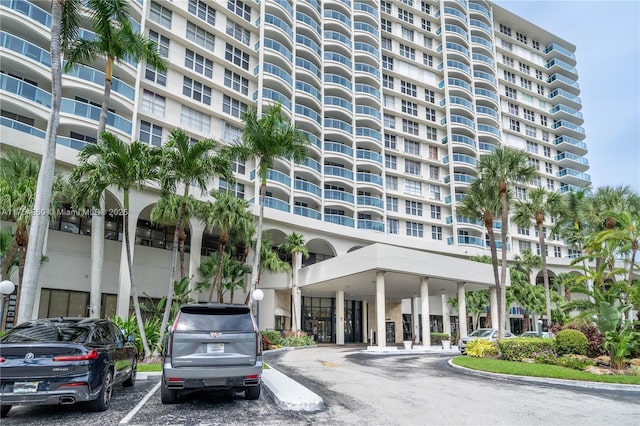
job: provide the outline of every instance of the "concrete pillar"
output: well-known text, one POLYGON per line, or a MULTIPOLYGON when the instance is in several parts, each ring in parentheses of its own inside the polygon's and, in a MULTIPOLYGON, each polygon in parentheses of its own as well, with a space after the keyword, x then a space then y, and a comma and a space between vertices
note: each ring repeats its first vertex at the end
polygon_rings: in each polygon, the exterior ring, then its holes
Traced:
POLYGON ((362 316, 361 320, 362 328, 362 343, 368 344, 372 345, 372 342, 368 342, 369 336, 369 332, 368 309, 368 303, 365 299, 362 302, 362 316))
MULTIPOLYGON (((292 298, 292 303, 294 308, 292 314, 293 318, 292 319, 292 329, 295 331, 302 328, 301 325, 301 292, 299 287, 298 272, 302 265, 302 255, 298 254, 296 257, 293 273, 292 298)), ((344 293, 343 295, 343 303, 344 301, 344 293)))
POLYGON ((468 334, 467 320, 466 303, 465 285, 462 281, 457 283, 458 303, 458 331, 457 335, 458 339, 460 339, 467 336, 468 334))
POLYGON ((411 323, 412 330, 412 334, 415 341, 419 340, 420 336, 419 329, 419 297, 415 296, 411 298, 412 325, 411 323))
POLYGON ((420 285, 421 313, 422 337, 421 337, 423 346, 430 346, 430 319, 429 302, 429 298, 428 277, 420 277, 420 285))
MULTIPOLYGON (((498 319, 497 295, 497 290, 495 286, 489 288, 490 309, 491 315, 491 322, 490 327, 493 328, 498 329, 499 320, 498 319)), ((490 325, 484 325, 487 327, 490 325)))
POLYGON ((385 286, 384 271, 376 271, 376 317, 377 339, 377 346, 382 347, 386 347, 386 327, 385 329, 386 303, 385 286))
POLYGON ((344 320, 345 305, 344 296, 344 291, 341 290, 336 292, 336 345, 344 345, 344 331, 345 333, 344 320))
MULTIPOLYGON (((204 233, 204 226, 201 221, 193 219, 189 224, 190 234, 191 240, 190 245, 189 264, 188 277, 191 278, 189 284, 189 288, 192 292, 195 288, 197 282, 202 280, 198 270, 201 263, 202 256, 201 255, 203 235, 204 233)), ((192 296, 196 296, 194 293, 192 296)))
POLYGON ((443 332, 450 335, 451 333, 450 318, 450 313, 449 306, 447 302, 448 298, 446 294, 442 294, 441 296, 441 300, 443 316, 443 332))

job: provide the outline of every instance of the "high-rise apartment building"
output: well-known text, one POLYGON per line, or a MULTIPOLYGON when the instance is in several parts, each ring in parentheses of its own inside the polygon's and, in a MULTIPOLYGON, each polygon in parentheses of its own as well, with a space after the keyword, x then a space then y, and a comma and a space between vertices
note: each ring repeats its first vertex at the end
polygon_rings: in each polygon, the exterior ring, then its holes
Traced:
MULTIPOLYGON (((564 193, 590 185, 574 45, 485 0, 392 0, 386 1, 320 0, 130 0, 131 21, 136 29, 157 43, 160 54, 170 62, 166 73, 132 61, 116 64, 107 129, 124 140, 138 140, 160 147, 174 127, 184 128, 193 139, 211 138, 230 143, 242 136, 242 113, 252 104, 260 109, 273 102, 281 103, 286 114, 310 139, 307 158, 301 164, 281 159, 269 170, 265 220, 275 246, 292 230, 305 234, 311 256, 303 264, 303 270, 330 260, 336 262, 358 249, 375 244, 399 247, 427 256, 456 259, 489 252, 484 225, 456 213, 456 206, 476 176, 479 157, 503 145, 527 151, 539 174, 531 183, 514 188, 515 197, 523 200, 534 186, 564 193)), ((3 148, 10 146, 37 153, 41 151, 51 100, 48 4, 40 1, 10 0, 0 3, 0 93, 2 97, 0 138, 3 148)), ((303 329, 312 311, 325 313, 327 341, 340 341, 335 312, 345 312, 348 340, 362 341, 367 338, 367 303, 373 304, 370 292, 353 288, 347 275, 334 277, 321 284, 308 272, 296 310, 281 274, 264 278, 271 310, 261 322, 280 329, 288 325, 292 309, 303 317, 303 329)), ((78 67, 64 75, 57 154, 61 168, 72 167, 81 146, 95 142, 104 78, 103 63, 78 67)), ((148 191, 132 209, 137 243, 134 257, 142 288, 156 298, 165 293, 153 284, 164 281, 173 228, 152 224, 148 217, 157 196, 148 191)), ((69 306, 83 306, 89 287, 84 265, 78 273, 78 285, 69 285, 61 271, 69 271, 62 258, 60 264, 47 264, 51 274, 41 279, 39 315, 75 314, 69 306)), ((124 314, 128 308, 127 281, 119 259, 122 217, 107 217, 107 256, 114 256, 106 265, 103 312, 124 314)), ((535 229, 509 225, 509 257, 524 250, 545 251, 551 263, 563 269, 575 253, 560 240, 549 235, 546 247, 540 247, 535 229)), ((88 234, 90 218, 72 214, 52 219, 48 251, 89 246, 88 239, 59 233, 88 234)), ((254 162, 235 163, 236 183, 215 179, 210 188, 227 188, 255 204, 259 187, 254 162)), ((206 256, 217 247, 216 236, 194 220, 189 225, 189 251, 206 256)), ((444 293, 454 294, 459 277, 431 291, 432 314, 447 311, 444 293)), ((420 295, 421 284, 397 296, 398 301, 420 295)), ((201 257, 190 256, 191 271, 195 274, 201 257)), ((108 195, 107 206, 118 207, 117 194, 108 195)), ((376 283, 375 272, 362 285, 376 283)), ((86 248, 77 257, 88 263, 86 248)), ((87 27, 81 37, 94 36, 87 27)))

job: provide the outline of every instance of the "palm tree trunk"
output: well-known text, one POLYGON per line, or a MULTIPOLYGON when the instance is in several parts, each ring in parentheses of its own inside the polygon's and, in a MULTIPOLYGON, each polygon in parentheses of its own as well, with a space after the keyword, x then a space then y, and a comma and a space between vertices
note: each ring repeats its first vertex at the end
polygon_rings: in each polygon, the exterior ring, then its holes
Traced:
MULTIPOLYGON (((52 96, 50 113, 48 122, 44 147, 38 178, 34 203, 34 212, 48 212, 54 179, 56 152, 56 140, 59 123, 59 115, 62 91, 61 77, 62 73, 61 48, 62 44, 61 35, 61 25, 64 0, 51 0, 51 40, 50 44, 52 85, 51 90, 52 96)), ((16 312, 17 324, 32 318, 37 290, 39 274, 46 230, 49 224, 49 214, 37 214, 32 219, 29 232, 34 239, 28 248, 24 262, 25 274, 23 278, 21 274, 22 285, 18 287, 21 295, 16 300, 16 304, 20 303, 23 307, 20 313, 16 312)))
POLYGON ((179 254, 180 274, 180 278, 183 279, 186 277, 185 262, 185 251, 186 233, 183 226, 181 226, 178 233, 178 242, 179 254))
POLYGON ((18 250, 18 246, 17 242, 14 237, 14 239, 8 249, 7 254, 4 259, 2 267, 0 274, 0 279, 3 280, 8 279, 8 272, 13 262, 12 261, 15 257, 18 250))
POLYGON ((18 316, 20 311, 19 308, 21 291, 23 284, 23 279, 25 271, 25 267, 27 250, 28 245, 25 247, 20 247, 19 250, 18 275, 19 275, 18 284, 16 287, 16 298, 15 311, 14 315, 18 316))
POLYGON ((222 302, 222 270, 224 259, 224 252, 226 248, 226 243, 223 243, 224 238, 221 239, 219 246, 219 253, 217 269, 211 287, 208 301, 211 303, 213 299, 214 292, 218 287, 218 299, 221 304, 222 302))
POLYGON ((543 273, 545 296, 546 314, 549 328, 552 324, 551 311, 550 286, 546 260, 545 241, 543 230, 542 221, 537 220, 537 225, 539 237, 540 253, 543 273))
POLYGON ((252 292, 257 287, 261 252, 264 207, 266 198, 266 168, 265 171, 264 176, 261 176, 261 182, 259 202, 259 217, 257 229, 256 243, 256 247, 254 255, 250 287, 248 297, 248 304, 250 305, 252 301, 252 292))
POLYGON ((503 192, 501 187, 500 195, 502 207, 501 216, 501 255, 501 278, 499 287, 500 291, 498 295, 499 301, 498 305, 499 309, 498 313, 499 323, 498 332, 499 338, 504 337, 504 332, 506 321, 506 292, 505 286, 507 275, 507 245, 508 211, 508 206, 505 187, 503 192))
POLYGON ((523 332, 525 332, 529 331, 530 325, 529 311, 528 309, 524 309, 523 322, 523 332))
POLYGON ((130 243, 129 234, 128 212, 129 208, 129 193, 126 188, 124 191, 124 209, 125 213, 124 230, 125 243, 129 275, 131 286, 131 292, 133 299, 135 313, 145 356, 145 361, 149 360, 152 354, 147 340, 141 313, 137 290, 134 277, 130 243))

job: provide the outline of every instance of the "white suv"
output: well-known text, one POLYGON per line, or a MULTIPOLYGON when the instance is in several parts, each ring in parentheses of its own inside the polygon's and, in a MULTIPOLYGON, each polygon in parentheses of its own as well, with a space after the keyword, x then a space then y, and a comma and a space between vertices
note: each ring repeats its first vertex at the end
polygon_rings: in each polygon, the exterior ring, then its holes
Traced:
MULTIPOLYGON (((482 339, 489 340, 496 343, 498 336, 498 330, 493 328, 480 328, 475 330, 467 336, 462 338, 459 343, 459 349, 462 354, 464 354, 466 345, 469 342, 478 339, 482 339)), ((510 338, 517 337, 510 332, 505 330, 504 335, 505 338, 510 338)))

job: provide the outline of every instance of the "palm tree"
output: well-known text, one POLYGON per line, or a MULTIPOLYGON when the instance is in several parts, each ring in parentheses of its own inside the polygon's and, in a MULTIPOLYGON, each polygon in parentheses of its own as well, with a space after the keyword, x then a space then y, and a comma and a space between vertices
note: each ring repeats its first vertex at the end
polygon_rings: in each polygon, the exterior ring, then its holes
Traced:
POLYGON ((297 331, 299 326, 298 323, 298 318, 296 309, 297 301, 297 289, 298 257, 309 258, 309 253, 303 235, 296 232, 292 232, 286 236, 285 243, 280 244, 279 248, 285 251, 291 258, 292 276, 291 274, 292 282, 291 286, 292 290, 292 307, 293 305, 292 314, 293 315, 292 322, 292 331, 297 331))
POLYGON ((551 300, 549 280, 546 257, 546 250, 544 226, 545 218, 548 217, 554 219, 561 215, 565 208, 564 200, 563 196, 556 192, 549 192, 545 189, 541 187, 529 191, 528 200, 517 200, 515 203, 515 211, 513 219, 519 226, 527 227, 531 224, 532 220, 536 227, 539 239, 540 254, 543 274, 545 294, 546 311, 547 319, 551 326, 551 300))
POLYGON ((514 256, 515 268, 525 274, 529 284, 535 285, 532 279, 531 275, 534 268, 538 268, 542 266, 541 256, 534 255, 532 251, 528 249, 524 249, 519 255, 514 256))
MULTIPOLYGON (((247 228, 252 227, 254 219, 249 210, 249 206, 247 202, 226 191, 212 191, 211 195, 215 198, 215 202, 207 204, 205 208, 205 215, 204 219, 207 229, 219 232, 219 256, 218 265, 223 265, 223 259, 229 239, 230 233, 245 233, 247 228)), ((219 296, 219 302, 222 302, 222 293, 220 289, 222 282, 222 267, 219 267, 211 287, 208 301, 212 302, 214 293, 217 287, 219 296)))
MULTIPOLYGON (((289 263, 282 260, 276 250, 273 249, 272 242, 269 238, 267 232, 264 232, 261 239, 260 262, 257 279, 255 285, 256 289, 260 281, 263 271, 268 271, 277 273, 280 272, 288 272, 291 267, 289 263)), ((252 291, 249 291, 246 295, 245 300, 245 304, 249 305, 251 301, 252 291)), ((257 238, 251 242, 255 252, 256 248, 257 238)))
MULTIPOLYGON (((106 62, 104 89, 97 131, 98 141, 106 128, 112 83, 114 64, 123 62, 130 58, 137 62, 146 61, 149 65, 161 70, 166 70, 167 65, 163 57, 159 55, 156 44, 134 31, 129 20, 130 15, 129 2, 125 0, 87 0, 82 2, 88 9, 89 20, 96 37, 90 40, 77 37, 65 50, 66 63, 64 67, 66 73, 79 64, 88 65, 102 61, 106 62)), ((94 209, 91 224, 91 296, 92 316, 99 317, 100 298, 104 255, 104 194, 93 205, 94 209)))
POLYGON ((504 281, 500 280, 498 269, 498 261, 496 241, 494 230, 494 218, 500 211, 500 206, 499 195, 496 186, 483 179, 476 179, 472 183, 461 202, 456 206, 456 214, 481 220, 485 226, 489 240, 489 246, 491 255, 490 260, 494 275, 494 279, 496 287, 498 320, 499 324, 504 324, 504 319, 501 320, 500 312, 504 312, 505 308, 502 296, 505 290, 504 281))
POLYGON ((517 269, 511 270, 511 285, 509 291, 516 302, 524 309, 523 320, 524 327, 523 332, 529 331, 529 322, 530 312, 541 313, 545 311, 545 298, 544 289, 538 286, 531 285, 530 279, 527 274, 517 269))
MULTIPOLYGON (((130 190, 134 188, 140 189, 144 184, 157 179, 160 154, 159 150, 139 141, 135 141, 129 144, 122 141, 111 133, 105 132, 101 135, 102 143, 86 145, 79 154, 80 159, 79 164, 72 172, 71 179, 80 190, 79 199, 88 198, 90 202, 95 202, 109 185, 123 191, 124 236, 128 268, 135 313, 146 360, 150 358, 152 354, 146 337, 143 320, 141 314, 136 281, 133 273, 132 252, 129 236, 130 232, 128 215, 130 190)), ((167 303, 170 309, 170 299, 167 303)))
MULTIPOLYGON (((175 193, 178 188, 182 184, 181 202, 175 228, 173 242, 179 241, 181 232, 184 232, 183 227, 189 204, 190 188, 194 185, 200 188, 202 194, 206 194, 208 182, 214 176, 221 176, 228 180, 233 180, 233 176, 230 162, 223 147, 216 141, 212 139, 202 140, 192 143, 188 135, 184 130, 177 128, 170 133, 170 137, 162 148, 162 160, 160 178, 163 197, 175 193)), ((171 270, 167 295, 167 302, 161 325, 159 342, 162 342, 169 318, 176 272, 176 266, 179 246, 174 244, 172 250, 171 270)), ((157 355, 160 348, 156 348, 157 355)))
MULTIPOLYGON (((267 184, 267 173, 277 158, 286 158, 299 162, 303 161, 306 156, 306 148, 309 144, 306 135, 297 129, 293 123, 282 114, 282 104, 276 103, 266 108, 263 116, 259 117, 256 108, 249 108, 242 116, 245 126, 241 141, 234 147, 239 157, 245 160, 251 157, 256 158, 258 174, 260 178, 259 213, 256 248, 261 246, 264 212, 267 184)), ((256 287, 258 280, 261 252, 256 251, 253 263, 249 296, 250 302, 252 292, 256 287)))
MULTIPOLYGON (((62 51, 66 49, 71 41, 77 39, 80 19, 78 12, 81 7, 81 0, 51 0, 51 39, 50 44, 51 66, 51 108, 45 136, 44 151, 41 159, 40 170, 37 179, 33 204, 34 211, 43 212, 50 207, 55 176, 56 142, 62 93, 62 51)), ((22 293, 15 303, 23 305, 21 312, 17 312, 17 322, 20 323, 31 319, 36 296, 41 260, 44 247, 45 236, 49 225, 49 214, 34 215, 28 232, 33 238, 27 250, 22 281, 22 293)))
MULTIPOLYGON (((0 281, 3 281, 7 279, 11 276, 18 266, 17 252, 14 251, 10 258, 9 248, 13 246, 15 241, 14 234, 11 228, 7 227, 0 230, 0 270, 2 271, 0 274, 0 281)), ((6 298, 3 308, 0 309, 3 313, 3 315, 0 319, 0 330, 4 330, 6 327, 6 314, 8 311, 10 299, 6 298)))
MULTIPOLYGON (((517 150, 507 147, 500 147, 489 154, 481 156, 478 168, 482 179, 486 180, 497 187, 501 208, 501 268, 500 285, 504 287, 507 271, 507 238, 510 200, 512 195, 511 186, 515 183, 523 183, 528 182, 536 176, 536 168, 528 163, 528 154, 524 151, 517 150)), ((505 322, 505 309, 499 309, 499 313, 502 317, 499 322, 499 338, 502 338, 505 322)), ((502 290, 501 301, 497 304, 504 307, 506 294, 502 290)))

